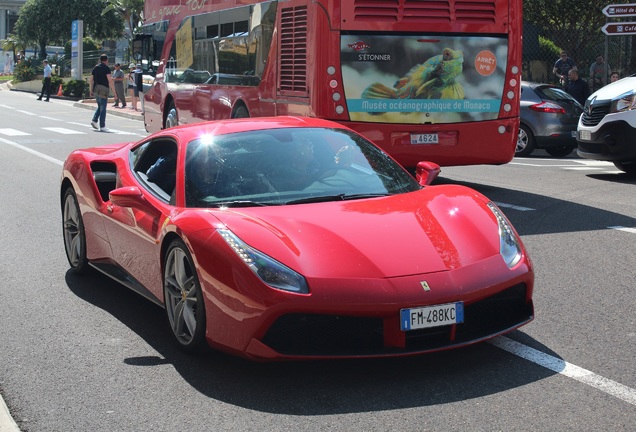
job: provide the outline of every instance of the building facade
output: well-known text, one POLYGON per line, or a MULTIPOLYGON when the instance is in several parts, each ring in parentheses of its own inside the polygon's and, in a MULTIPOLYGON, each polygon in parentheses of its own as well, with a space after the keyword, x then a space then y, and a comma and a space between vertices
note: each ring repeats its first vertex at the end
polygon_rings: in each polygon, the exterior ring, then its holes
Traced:
POLYGON ((27 1, 25 0, 0 0, 0 40, 6 39, 7 35, 11 33, 16 22, 18 18, 18 13, 23 4, 27 1))

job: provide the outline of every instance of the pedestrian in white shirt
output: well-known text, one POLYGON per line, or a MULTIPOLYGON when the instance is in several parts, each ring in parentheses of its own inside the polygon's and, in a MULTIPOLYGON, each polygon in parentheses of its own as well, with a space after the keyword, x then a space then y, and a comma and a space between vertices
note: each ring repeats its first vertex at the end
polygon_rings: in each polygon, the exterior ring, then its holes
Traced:
POLYGON ((48 60, 44 59, 43 64, 44 68, 43 69, 44 76, 43 85, 40 95, 37 100, 42 100, 46 91, 46 97, 45 101, 49 102, 50 95, 51 79, 52 73, 52 69, 48 63, 48 60))

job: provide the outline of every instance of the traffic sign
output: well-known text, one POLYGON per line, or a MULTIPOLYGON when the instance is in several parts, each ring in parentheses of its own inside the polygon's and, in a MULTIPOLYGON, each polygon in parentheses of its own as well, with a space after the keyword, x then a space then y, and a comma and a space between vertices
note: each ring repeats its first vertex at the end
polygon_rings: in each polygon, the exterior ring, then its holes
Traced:
POLYGON ((636 16, 636 4, 612 4, 606 6, 603 10, 603 14, 608 17, 621 17, 636 16))
POLYGON ((619 23, 611 23, 605 24, 602 28, 603 33, 607 35, 636 35, 636 22, 623 22, 619 23))

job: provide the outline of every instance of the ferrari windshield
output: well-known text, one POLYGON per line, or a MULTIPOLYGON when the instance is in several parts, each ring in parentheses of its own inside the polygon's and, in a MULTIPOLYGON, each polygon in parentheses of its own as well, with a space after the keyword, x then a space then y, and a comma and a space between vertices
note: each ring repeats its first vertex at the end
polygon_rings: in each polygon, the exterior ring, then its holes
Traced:
POLYGON ((247 206, 281 205, 336 200, 346 200, 391 195, 415 191, 421 188, 414 178, 377 147, 358 135, 345 130, 321 128, 280 128, 198 138, 188 144, 186 155, 185 178, 186 205, 190 207, 247 206))

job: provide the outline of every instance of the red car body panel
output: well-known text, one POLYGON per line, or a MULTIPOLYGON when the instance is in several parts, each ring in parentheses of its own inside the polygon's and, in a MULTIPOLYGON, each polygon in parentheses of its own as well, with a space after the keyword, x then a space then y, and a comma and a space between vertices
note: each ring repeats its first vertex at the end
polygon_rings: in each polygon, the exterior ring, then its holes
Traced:
POLYGON ((121 268, 149 291, 151 300, 163 304, 163 261, 167 242, 178 236, 186 243, 194 261, 203 292, 207 322, 206 337, 210 345, 232 353, 256 359, 386 356, 407 355, 473 343, 514 329, 533 319, 532 296, 534 275, 531 263, 524 249, 521 260, 510 269, 501 257, 497 219, 487 206, 489 200, 475 191, 461 186, 429 186, 415 192, 369 199, 264 207, 198 209, 184 207, 184 174, 185 144, 205 133, 221 134, 260 128, 342 126, 316 119, 293 119, 278 117, 273 119, 237 120, 168 129, 154 135, 170 137, 178 143, 176 198, 173 205, 144 190, 141 182, 131 171, 129 156, 133 143, 74 151, 63 166, 62 197, 68 185, 74 188, 80 205, 87 241, 87 257, 92 264, 106 263, 121 268), (462 301, 468 306, 514 286, 523 286, 528 317, 507 328, 439 347, 404 350, 406 334, 398 329, 400 309, 462 301), (343 354, 281 353, 263 341, 274 322, 287 314, 298 314, 376 318, 382 321, 384 346, 397 348, 381 352, 343 354), (310 288, 309 294, 297 294, 269 287, 246 266, 219 235, 218 228, 229 229, 247 244, 303 275, 310 288), (148 205, 146 210, 113 205, 99 189, 93 176, 100 163, 116 167, 116 187, 135 187, 141 190, 148 205), (422 290, 422 281, 426 281, 431 291, 422 290))

